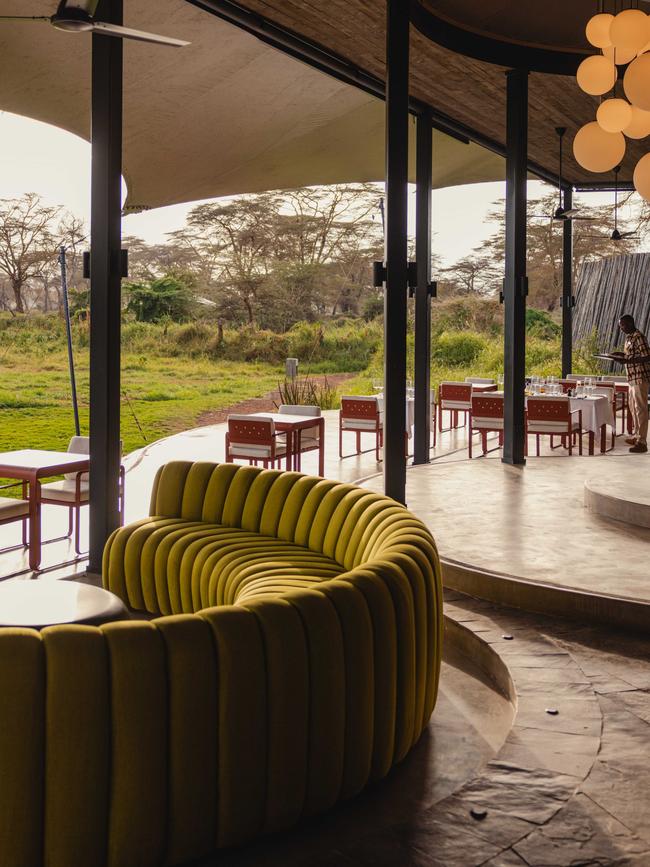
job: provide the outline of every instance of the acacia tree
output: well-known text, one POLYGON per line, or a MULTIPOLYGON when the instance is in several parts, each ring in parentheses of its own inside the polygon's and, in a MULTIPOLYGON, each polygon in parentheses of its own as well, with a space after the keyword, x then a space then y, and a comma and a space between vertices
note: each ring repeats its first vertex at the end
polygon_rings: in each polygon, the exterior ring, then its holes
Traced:
POLYGON ((12 290, 15 312, 22 313, 26 310, 25 291, 29 281, 42 275, 43 271, 56 255, 57 235, 55 226, 62 212, 59 207, 45 206, 39 196, 33 193, 28 193, 17 199, 0 199, 0 273, 6 276, 12 290))
POLYGON ((376 255, 377 242, 381 237, 380 224, 371 218, 378 202, 377 189, 371 185, 312 188, 267 193, 197 206, 189 213, 187 227, 170 235, 175 244, 192 251, 204 269, 197 276, 197 285, 223 309, 242 310, 246 321, 252 325, 282 321, 285 328, 297 320, 351 305, 350 298, 361 294, 363 286, 368 285, 370 273, 366 266, 376 255), (284 309, 281 316, 272 315, 271 307, 281 305, 284 309))
MULTIPOLYGON (((552 311, 557 307, 562 293, 563 241, 563 223, 552 218, 557 205, 557 193, 551 193, 528 203, 527 239, 529 290, 529 302, 531 306, 552 311)), ((611 234, 614 227, 614 205, 609 206, 591 207, 585 206, 580 209, 580 216, 590 219, 573 221, 573 275, 575 280, 582 264, 586 261, 635 251, 639 240, 627 239, 616 242, 611 240, 611 234)), ((483 243, 477 252, 479 256, 485 254, 501 276, 504 266, 505 232, 502 203, 496 203, 497 208, 487 217, 499 227, 493 236, 483 243)), ((637 228, 621 217, 621 209, 627 200, 620 200, 619 205, 619 230, 623 232, 637 228)))

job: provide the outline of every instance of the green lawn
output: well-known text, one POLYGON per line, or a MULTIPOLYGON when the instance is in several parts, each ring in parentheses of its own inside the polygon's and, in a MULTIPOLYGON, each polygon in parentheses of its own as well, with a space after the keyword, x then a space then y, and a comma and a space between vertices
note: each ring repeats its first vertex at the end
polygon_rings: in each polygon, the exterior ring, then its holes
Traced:
MULTIPOLYGON (((121 428, 125 451, 129 452, 169 434, 193 427, 198 417, 205 411, 220 409, 247 398, 259 396, 274 389, 283 373, 282 369, 270 364, 143 356, 126 353, 122 359, 122 396, 121 428), (133 414, 137 417, 143 433, 139 429, 133 414)), ((65 450, 75 430, 66 356, 64 352, 49 352, 42 356, 27 352, 9 352, 6 347, 0 354, 0 451, 28 448, 65 450)), ((88 352, 77 351, 77 377, 82 433, 88 433, 88 352)))

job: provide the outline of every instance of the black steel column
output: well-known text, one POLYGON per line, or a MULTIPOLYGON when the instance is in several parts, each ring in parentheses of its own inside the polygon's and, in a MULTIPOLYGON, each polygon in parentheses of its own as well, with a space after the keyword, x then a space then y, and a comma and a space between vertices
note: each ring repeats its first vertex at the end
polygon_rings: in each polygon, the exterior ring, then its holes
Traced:
MULTIPOLYGON (((573 298, 573 225, 572 220, 566 219, 563 224, 562 308, 562 374, 563 378, 572 372, 572 316, 574 299, 573 298)), ((563 204, 565 209, 572 209, 572 189, 567 187, 564 191, 563 204)))
POLYGON ((417 286, 415 296, 415 335, 414 358, 415 407, 414 418, 414 464, 427 463, 430 457, 431 416, 430 385, 431 313, 430 289, 431 273, 432 152, 432 116, 426 112, 417 116, 416 200, 416 240, 417 286))
POLYGON ((384 390, 384 485, 386 494, 401 503, 405 503, 406 467, 405 433, 406 429, 406 375, 407 285, 408 151, 409 103, 409 4, 401 0, 387 0, 386 97, 386 235, 385 243, 386 279, 384 314, 384 343, 385 361, 384 390))
POLYGON ((526 263, 527 148, 528 130, 528 73, 523 70, 512 70, 507 73, 506 187, 506 224, 504 302, 504 438, 503 461, 510 464, 525 464, 525 427, 525 321, 527 286, 526 263))
MULTIPOLYGON (((91 118, 92 150, 91 200, 90 379, 90 544, 88 571, 99 574, 105 540, 118 525, 118 486, 120 455, 120 326, 121 304, 121 186, 122 124, 122 39, 92 34, 92 103, 91 118)), ((97 16, 102 20, 122 25, 122 0, 101 0, 97 16)))

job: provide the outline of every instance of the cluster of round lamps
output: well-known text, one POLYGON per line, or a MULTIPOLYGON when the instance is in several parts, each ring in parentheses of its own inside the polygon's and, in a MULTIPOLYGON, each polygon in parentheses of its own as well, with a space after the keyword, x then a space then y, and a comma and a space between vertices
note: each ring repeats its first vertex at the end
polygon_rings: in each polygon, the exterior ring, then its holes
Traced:
MULTIPOLYGON (((603 97, 612 91, 612 95, 602 100, 596 114, 596 120, 583 126, 575 136, 573 148, 576 161, 588 171, 599 173, 613 170, 623 161, 626 148, 626 138, 643 139, 650 134, 650 17, 640 9, 630 8, 616 14, 600 13, 591 18, 586 27, 587 41, 603 53, 587 57, 580 65, 577 72, 577 83, 586 94, 603 97), (615 90, 618 74, 617 66, 627 66, 623 80, 624 98, 617 96, 615 90)), ((650 201, 650 152, 637 163, 634 174, 634 186, 643 198, 650 201)))

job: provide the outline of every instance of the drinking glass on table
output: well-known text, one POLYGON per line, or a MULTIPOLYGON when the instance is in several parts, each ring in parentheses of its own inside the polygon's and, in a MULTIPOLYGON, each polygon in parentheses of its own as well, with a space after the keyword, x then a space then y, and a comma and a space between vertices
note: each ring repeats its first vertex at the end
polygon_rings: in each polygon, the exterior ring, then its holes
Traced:
POLYGON ((372 382, 372 387, 374 391, 381 392, 383 391, 383 381, 379 379, 373 379, 372 382))
POLYGON ((500 373, 499 373, 497 377, 497 382, 499 387, 499 391, 503 389, 504 381, 504 374, 500 373))

